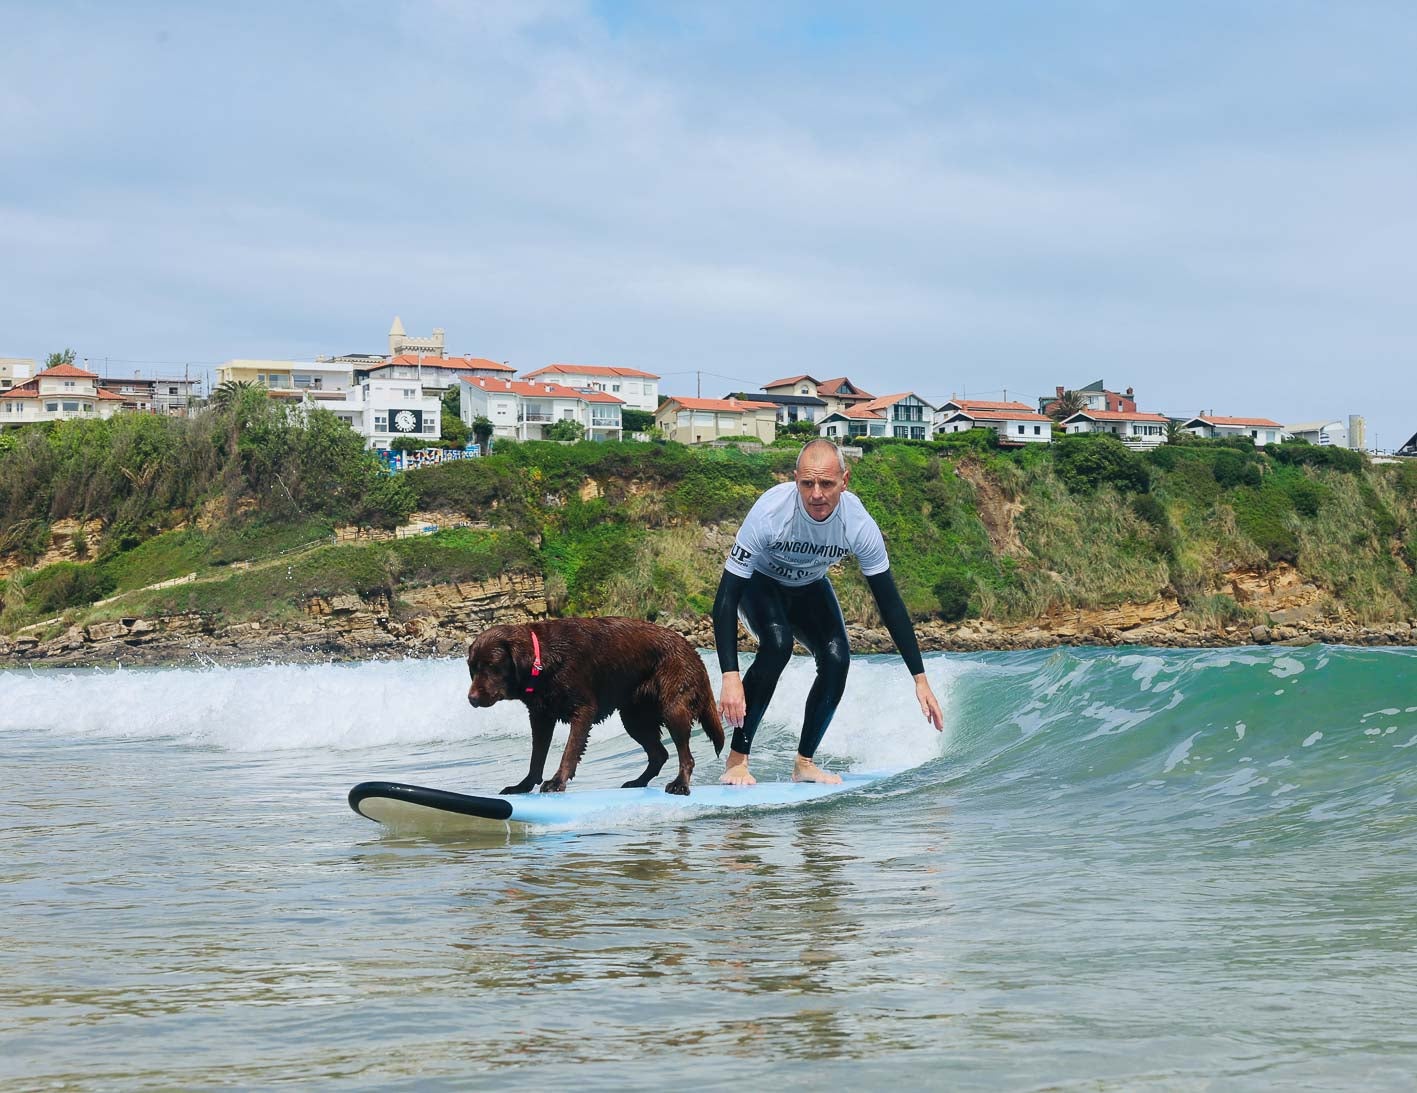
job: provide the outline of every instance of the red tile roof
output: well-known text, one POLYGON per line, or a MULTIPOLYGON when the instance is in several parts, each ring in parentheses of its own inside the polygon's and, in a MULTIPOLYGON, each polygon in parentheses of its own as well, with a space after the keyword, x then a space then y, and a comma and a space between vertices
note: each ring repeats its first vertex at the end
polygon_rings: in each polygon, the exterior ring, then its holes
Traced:
POLYGON ((1229 417, 1206 415, 1198 415, 1186 423, 1198 421, 1215 426, 1272 428, 1283 429, 1282 425, 1269 419, 1255 418, 1229 417))
POLYGON ((0 391, 0 398, 40 398, 35 381, 32 379, 16 385, 11 388, 0 391))
POLYGON ((1052 424, 1052 419, 1040 414, 1033 410, 1025 408, 1021 410, 982 409, 960 410, 953 417, 965 417, 971 420, 995 422, 1008 421, 1019 421, 1045 423, 1052 424))
POLYGON ((863 405, 850 405, 835 414, 839 416, 855 420, 885 420, 885 415, 879 412, 874 411, 863 405))
POLYGON ((369 368, 368 372, 372 372, 395 365, 450 369, 461 372, 470 369, 493 370, 500 372, 515 373, 516 369, 508 365, 487 359, 450 357, 444 358, 431 357, 408 354, 399 354, 386 363, 369 368))
POLYGON ((1067 422, 1079 417, 1100 421, 1139 421, 1166 424, 1170 419, 1158 413, 1097 410, 1080 410, 1066 419, 1067 422))
POLYGON ((838 377, 818 383, 818 396, 836 398, 840 400, 855 399, 868 401, 876 397, 868 393, 860 390, 854 393, 840 391, 841 385, 850 382, 847 377, 838 377))
MULTIPOLYGON (((884 409, 906 398, 914 396, 913 392, 908 391, 899 393, 878 397, 865 404, 867 408, 875 410, 884 409)), ((922 398, 920 402, 926 402, 922 398)))
POLYGON ((578 375, 613 376, 633 378, 660 379, 658 375, 640 370, 621 367, 563 364, 549 365, 526 374, 526 378, 532 378, 548 372, 561 374, 578 375))
POLYGON ((794 384, 801 380, 809 380, 814 384, 820 383, 813 376, 806 374, 802 374, 775 380, 769 383, 762 385, 762 389, 767 390, 776 387, 794 384))
POLYGON ((514 394, 523 397, 545 398, 549 397, 592 401, 583 393, 565 385, 542 382, 535 383, 524 380, 506 380, 499 378, 459 374, 458 379, 490 393, 514 394))
POLYGON ((711 399, 671 396, 664 405, 675 403, 686 409, 695 410, 705 410, 721 412, 740 412, 761 409, 770 409, 776 411, 777 405, 772 403, 733 399, 711 399))
POLYGON ((619 405, 624 405, 626 401, 608 393, 600 391, 591 390, 579 392, 581 398, 588 402, 603 403, 611 403, 619 405))
POLYGON ((976 400, 952 398, 944 406, 954 405, 968 412, 979 411, 1018 411, 1030 413, 1037 413, 1036 408, 1020 402, 1010 401, 976 400))
POLYGON ((101 400, 117 401, 121 402, 126 401, 124 396, 99 387, 95 396, 101 400))
POLYGON ((81 369, 69 364, 61 364, 45 370, 37 374, 36 378, 43 376, 70 378, 86 378, 99 379, 98 374, 81 369))

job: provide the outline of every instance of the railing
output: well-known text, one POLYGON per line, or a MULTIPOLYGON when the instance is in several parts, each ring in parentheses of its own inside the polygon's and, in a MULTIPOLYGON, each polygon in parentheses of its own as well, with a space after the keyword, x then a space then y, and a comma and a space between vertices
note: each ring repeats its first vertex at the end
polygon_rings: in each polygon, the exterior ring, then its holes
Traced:
POLYGON ((616 428, 621 427, 623 421, 619 418, 600 418, 592 417, 591 422, 591 427, 596 428, 616 428))
POLYGON ((518 416, 518 421, 524 423, 551 423, 557 420, 551 413, 544 413, 528 412, 518 416))

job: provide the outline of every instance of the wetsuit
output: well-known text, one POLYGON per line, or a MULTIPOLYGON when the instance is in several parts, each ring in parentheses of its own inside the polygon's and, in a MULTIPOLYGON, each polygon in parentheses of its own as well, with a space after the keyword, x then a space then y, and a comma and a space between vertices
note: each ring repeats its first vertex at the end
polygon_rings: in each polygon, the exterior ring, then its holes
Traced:
POLYGON ((737 621, 739 612, 760 643, 757 656, 743 678, 746 712, 744 724, 733 732, 732 749, 746 755, 781 674, 790 659, 794 637, 812 652, 818 672, 808 697, 798 752, 805 758, 812 758, 841 700, 851 659, 845 623, 826 571, 849 553, 857 556, 883 620, 913 677, 924 671, 913 627, 891 575, 884 543, 878 527, 855 495, 845 491, 835 511, 824 521, 814 521, 802 507, 795 483, 787 482, 768 490, 757 502, 742 525, 724 569, 712 613, 720 670, 737 672, 737 621))

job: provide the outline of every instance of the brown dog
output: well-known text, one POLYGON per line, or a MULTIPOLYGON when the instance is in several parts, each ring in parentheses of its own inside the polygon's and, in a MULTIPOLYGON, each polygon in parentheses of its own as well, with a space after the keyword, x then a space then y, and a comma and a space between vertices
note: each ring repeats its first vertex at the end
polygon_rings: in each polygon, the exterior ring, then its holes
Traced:
POLYGON ((531 765, 525 779, 502 790, 503 794, 527 793, 540 781, 542 793, 564 791, 585 751, 591 726, 618 710, 628 734, 645 749, 649 763, 640 777, 624 784, 623 788, 643 787, 660 772, 669 755, 661 740, 661 726, 667 726, 678 753, 679 775, 665 787, 668 793, 688 796, 694 763, 688 744, 693 721, 697 720, 720 754, 725 738, 705 666, 692 646, 678 634, 648 622, 615 617, 558 619, 528 624, 495 626, 481 633, 470 645, 467 658, 471 681, 467 699, 473 707, 487 707, 505 699, 521 699, 529 709, 532 737, 531 765), (569 723, 570 735, 555 775, 541 782, 555 723, 569 723))

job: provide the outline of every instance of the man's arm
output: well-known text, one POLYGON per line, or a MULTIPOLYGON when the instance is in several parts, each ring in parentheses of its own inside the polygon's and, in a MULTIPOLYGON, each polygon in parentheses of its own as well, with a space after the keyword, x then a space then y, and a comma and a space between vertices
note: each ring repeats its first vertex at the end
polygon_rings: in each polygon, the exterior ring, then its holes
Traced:
POLYGON ((889 569, 865 577, 883 621, 915 682, 917 698, 928 721, 940 732, 943 728, 943 714, 926 677, 913 625, 889 569))
POLYGON ((724 721, 731 727, 736 728, 742 725, 747 710, 739 672, 737 643, 738 607, 749 580, 725 569, 722 574, 712 612, 716 651, 723 678, 720 700, 720 705, 724 721))

